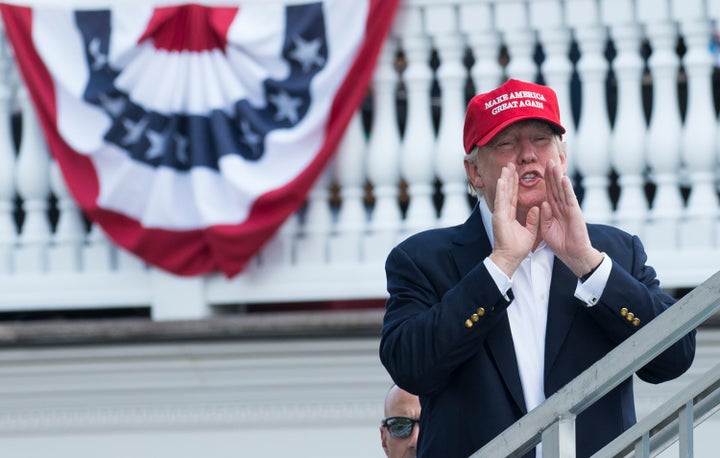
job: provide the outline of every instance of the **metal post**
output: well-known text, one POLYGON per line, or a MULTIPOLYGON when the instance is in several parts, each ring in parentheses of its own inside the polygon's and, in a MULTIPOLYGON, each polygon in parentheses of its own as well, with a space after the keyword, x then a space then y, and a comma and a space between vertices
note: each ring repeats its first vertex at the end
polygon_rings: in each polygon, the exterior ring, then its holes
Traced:
POLYGON ((557 421, 550 425, 542 434, 542 448, 543 452, 542 456, 545 458, 575 458, 576 454, 575 433, 575 416, 559 417, 557 421))

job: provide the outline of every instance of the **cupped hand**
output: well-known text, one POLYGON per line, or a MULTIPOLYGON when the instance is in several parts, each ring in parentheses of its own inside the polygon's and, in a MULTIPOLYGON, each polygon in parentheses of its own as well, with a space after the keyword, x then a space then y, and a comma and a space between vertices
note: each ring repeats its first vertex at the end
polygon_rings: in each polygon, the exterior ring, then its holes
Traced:
POLYGON ((519 177, 514 163, 510 163, 501 170, 501 174, 497 182, 492 221, 494 238, 494 245, 490 258, 506 275, 511 276, 526 256, 530 253, 537 238, 539 215, 538 207, 531 208, 527 216, 525 226, 521 225, 517 220, 517 206, 519 177))
POLYGON ((582 211, 569 178, 565 176, 560 165, 551 160, 547 163, 545 172, 546 194, 546 201, 541 204, 539 229, 541 237, 558 258, 564 263, 579 277, 589 272, 602 261, 602 254, 596 249, 592 247, 582 211))

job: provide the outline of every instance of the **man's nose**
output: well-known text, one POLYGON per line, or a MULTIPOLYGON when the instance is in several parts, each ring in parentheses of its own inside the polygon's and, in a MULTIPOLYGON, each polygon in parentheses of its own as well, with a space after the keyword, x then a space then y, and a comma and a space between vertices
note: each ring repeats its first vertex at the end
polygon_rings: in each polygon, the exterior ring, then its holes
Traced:
POLYGON ((518 163, 522 164, 534 162, 538 159, 536 154, 535 147, 532 142, 527 139, 523 139, 519 145, 518 159, 518 163))

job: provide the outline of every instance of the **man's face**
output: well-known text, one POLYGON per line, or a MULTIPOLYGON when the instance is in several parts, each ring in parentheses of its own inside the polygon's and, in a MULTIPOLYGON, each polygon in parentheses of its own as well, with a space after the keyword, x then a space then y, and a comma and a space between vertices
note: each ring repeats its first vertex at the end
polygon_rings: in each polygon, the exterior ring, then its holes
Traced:
POLYGON ((483 194, 490 209, 494 210, 496 185, 503 167, 512 161, 516 166, 519 178, 517 210, 519 216, 524 217, 529 209, 540 204, 546 200, 545 171, 547 161, 551 159, 566 169, 566 156, 559 140, 549 125, 543 121, 527 120, 512 124, 503 130, 478 152, 478 157, 474 164, 465 162, 466 171, 475 188, 483 194))
MULTIPOLYGON (((414 424, 410 435, 406 438, 396 437, 392 436, 387 427, 383 426, 380 427, 382 446, 388 458, 415 458, 417 441, 419 430, 419 425, 414 424)), ((398 392, 386 405, 385 413, 387 418, 396 416, 416 419, 420 419, 420 405, 417 397, 405 392, 398 392)))

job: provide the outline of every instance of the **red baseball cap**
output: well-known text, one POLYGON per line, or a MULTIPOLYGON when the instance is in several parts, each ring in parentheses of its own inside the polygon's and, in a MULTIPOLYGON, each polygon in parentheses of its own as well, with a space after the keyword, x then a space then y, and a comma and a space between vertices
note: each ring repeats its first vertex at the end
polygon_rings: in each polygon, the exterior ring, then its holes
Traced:
POLYGON ((546 121, 558 134, 562 134, 566 131, 560 122, 560 115, 556 93, 548 86, 530 83, 514 79, 510 79, 502 85, 491 91, 474 96, 468 104, 465 119, 463 137, 465 152, 469 153, 475 145, 484 146, 504 128, 516 122, 527 119, 536 119, 546 121))

